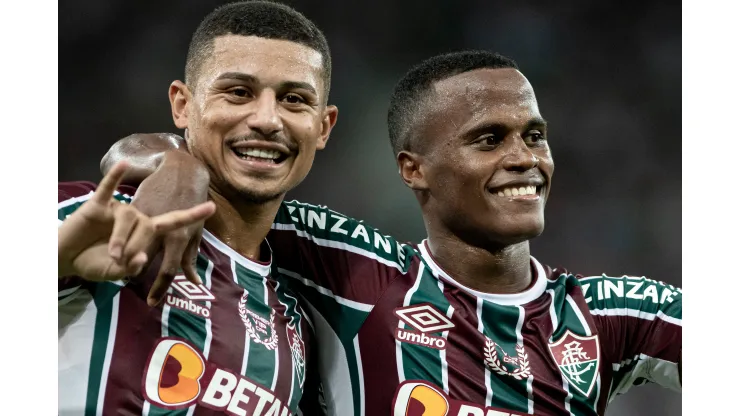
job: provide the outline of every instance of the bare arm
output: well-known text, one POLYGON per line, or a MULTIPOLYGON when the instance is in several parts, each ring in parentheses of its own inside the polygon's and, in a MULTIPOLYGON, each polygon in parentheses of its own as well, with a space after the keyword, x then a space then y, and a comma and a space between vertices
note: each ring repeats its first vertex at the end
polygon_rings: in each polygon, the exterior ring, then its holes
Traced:
MULTIPOLYGON (((132 205, 146 215, 155 216, 171 211, 188 209, 207 201, 210 177, 206 167, 198 160, 189 154, 184 139, 174 134, 166 133, 150 133, 148 134, 133 134, 116 142, 101 161, 101 169, 104 174, 121 161, 125 161, 130 167, 123 180, 127 184, 138 186, 132 205)), ((192 226, 175 230, 165 236, 163 244, 164 254, 158 280, 167 283, 153 288, 153 297, 163 297, 169 284, 180 269, 194 282, 197 278, 193 265, 202 233, 203 221, 192 226)))
MULTIPOLYGON (((123 183, 134 185, 138 185, 157 170, 164 160, 166 156, 173 159, 179 157, 183 160, 187 160, 188 151, 185 141, 182 137, 169 133, 135 133, 116 142, 103 157, 100 164, 101 171, 105 176, 112 167, 122 160, 126 160, 129 168, 124 177, 123 183)), ((197 161, 192 157, 192 162, 197 165, 197 161)))

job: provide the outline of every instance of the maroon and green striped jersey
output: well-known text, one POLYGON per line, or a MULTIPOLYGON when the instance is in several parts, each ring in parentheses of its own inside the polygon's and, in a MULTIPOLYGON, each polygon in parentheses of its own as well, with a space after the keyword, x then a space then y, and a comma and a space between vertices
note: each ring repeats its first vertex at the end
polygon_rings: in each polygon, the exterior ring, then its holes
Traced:
POLYGON ((313 322, 318 342, 319 365, 327 408, 332 415, 372 416, 377 415, 412 416, 420 415, 481 416, 534 414, 539 415, 603 415, 610 400, 634 386, 649 381, 678 391, 682 325, 682 294, 679 288, 642 277, 577 276, 563 270, 554 270, 531 258, 532 285, 523 293, 504 295, 477 292, 458 283, 435 262, 424 242, 417 245, 402 244, 363 223, 328 209, 292 201, 284 203, 268 237, 275 254, 274 260, 283 281, 299 293, 313 322))
MULTIPOLYGON (((181 276, 176 277, 161 306, 152 309, 145 303, 155 272, 135 281, 94 283, 77 278, 59 279, 58 359, 59 415, 209 415, 213 414, 283 416, 299 414, 299 403, 304 414, 319 414, 303 397, 315 400, 318 382, 310 379, 313 373, 306 370, 311 361, 313 331, 296 298, 284 285, 271 278, 271 264, 254 262, 240 255, 205 230, 195 266, 204 284, 194 285, 181 276)), ((90 182, 59 183, 58 219, 60 223, 90 197, 95 188, 90 182)), ((128 203, 135 189, 122 187, 114 197, 128 203)))

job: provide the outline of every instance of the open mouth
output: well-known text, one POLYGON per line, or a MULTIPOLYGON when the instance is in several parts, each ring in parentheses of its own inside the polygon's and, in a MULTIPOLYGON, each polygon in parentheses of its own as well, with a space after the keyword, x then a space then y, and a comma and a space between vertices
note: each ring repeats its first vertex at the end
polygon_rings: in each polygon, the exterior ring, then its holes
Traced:
POLYGON ((232 147, 231 149, 234 154, 241 159, 248 161, 276 164, 280 164, 288 158, 288 154, 274 149, 262 149, 246 147, 232 147))
POLYGON ((501 197, 536 197, 540 195, 543 187, 542 185, 536 186, 531 185, 527 186, 513 186, 502 188, 491 192, 501 197))

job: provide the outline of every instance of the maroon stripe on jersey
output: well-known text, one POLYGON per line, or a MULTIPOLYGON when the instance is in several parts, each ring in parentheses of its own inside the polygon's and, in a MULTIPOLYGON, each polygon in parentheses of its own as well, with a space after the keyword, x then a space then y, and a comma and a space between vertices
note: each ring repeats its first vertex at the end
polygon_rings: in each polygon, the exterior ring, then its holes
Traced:
POLYGON ((620 334, 614 333, 609 334, 611 339, 624 339, 624 343, 610 343, 617 344, 609 356, 613 363, 619 363, 622 359, 633 358, 640 353, 656 358, 672 362, 678 362, 681 346, 682 327, 678 325, 656 318, 653 321, 631 316, 604 316, 598 315, 592 317, 600 331, 605 332, 619 328, 628 331, 620 334))
POLYGON ((150 308, 146 303, 148 287, 144 285, 130 283, 120 291, 118 321, 115 338, 114 351, 111 357, 108 382, 106 388, 103 414, 130 415, 141 415, 144 401, 141 390, 143 373, 147 363, 148 354, 141 354, 142 349, 150 349, 161 336, 161 321, 162 307, 150 308), (149 344, 150 348, 141 347, 149 344))
MULTIPOLYGON (((246 332, 244 325, 237 312, 239 302, 244 291, 234 283, 230 258, 203 240, 201 246, 202 253, 214 263, 210 278, 210 289, 215 299, 211 304, 210 312, 211 328, 211 341, 207 360, 220 368, 233 369, 239 372, 242 367, 246 332), (234 346, 241 346, 239 349, 234 346)), ((202 279, 205 285, 207 279, 202 279)))
POLYGON ((486 389, 483 350, 484 340, 478 329, 477 304, 477 298, 452 285, 445 285, 444 293, 454 310, 452 321, 455 327, 449 331, 446 352, 446 357, 448 368, 448 378, 449 394, 452 398, 484 405, 487 393, 486 389), (476 357, 473 361, 470 357, 476 357))
POLYGON ((544 414, 562 414, 566 413, 565 402, 567 394, 563 387, 562 375, 552 358, 548 347, 549 339, 554 330, 550 313, 550 308, 552 301, 551 296, 546 295, 523 306, 525 314, 524 323, 522 329, 522 336, 524 345, 529 355, 529 361, 532 369, 532 373, 537 375, 532 381, 533 410, 535 415, 544 414))
POLYGON ((275 254, 274 259, 275 265, 302 274, 304 278, 311 280, 317 284, 330 290, 336 295, 354 301, 369 304, 373 304, 383 293, 392 280, 400 273, 397 268, 385 265, 374 259, 342 249, 320 246, 308 239, 297 236, 294 231, 272 230, 268 237, 275 254))
POLYGON ((388 329, 398 327, 398 318, 393 314, 394 309, 403 305, 405 295, 414 285, 419 269, 419 262, 414 262, 407 274, 398 276, 391 284, 386 292, 378 301, 373 310, 367 318, 358 334, 358 341, 361 354, 363 372, 365 399, 365 415, 383 415, 390 414, 396 388, 399 383, 396 361, 396 344, 394 336, 395 330, 388 329))

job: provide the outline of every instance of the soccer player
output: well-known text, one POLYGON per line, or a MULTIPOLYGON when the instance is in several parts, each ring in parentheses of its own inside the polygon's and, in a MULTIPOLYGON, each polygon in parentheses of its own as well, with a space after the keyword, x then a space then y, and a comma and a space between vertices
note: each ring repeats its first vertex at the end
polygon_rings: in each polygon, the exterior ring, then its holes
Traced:
MULTIPOLYGON (((284 194, 302 180, 310 168, 317 149, 322 149, 336 120, 337 108, 327 105, 331 64, 326 39, 315 25, 290 7, 270 2, 240 2, 219 7, 202 21, 191 40, 185 71, 185 82, 173 81, 169 91, 175 125, 189 131, 188 145, 191 152, 206 168, 210 181, 203 191, 218 209, 206 222, 195 265, 199 285, 167 269, 160 277, 173 274, 174 279, 164 302, 153 309, 147 301, 156 276, 147 272, 140 279, 110 280, 139 271, 147 259, 148 242, 174 228, 157 225, 161 217, 138 223, 129 234, 125 220, 138 211, 117 209, 125 217, 109 226, 111 237, 77 256, 78 246, 63 250, 62 232, 114 192, 106 185, 97 194, 95 184, 84 182, 59 184, 60 251, 59 311, 59 414, 209 415, 214 414, 281 416, 300 414, 321 414, 317 404, 319 382, 311 381, 313 332, 295 295, 271 275, 272 253, 265 239, 284 194), (105 262, 119 264, 118 269, 89 268, 105 262), (158 233, 152 235, 152 220, 158 233)), ((115 199, 129 203, 136 188, 120 187, 115 199)), ((165 245, 164 259, 173 257, 165 245)))
MULTIPOLYGON (((416 194, 429 236, 418 244, 404 245, 361 222, 325 208, 296 202, 282 203, 268 236, 279 272, 306 299, 316 327, 321 370, 328 410, 335 415, 433 415, 484 416, 514 414, 559 415, 603 415, 613 397, 647 381, 680 391, 680 375, 682 296, 681 289, 643 277, 581 276, 543 265, 531 256, 529 241, 544 232, 544 208, 551 188, 554 164, 547 140, 547 124, 540 113, 532 86, 511 59, 483 51, 468 51, 435 56, 414 67, 396 84, 388 114, 389 135, 402 179, 416 194)), ((124 158, 144 172, 154 172, 163 153, 178 152, 169 136, 137 135, 118 142, 104 160, 105 165, 124 158)), ((158 176, 145 179, 154 182, 198 166, 196 160, 158 176)), ((150 194, 140 196, 163 208, 173 203, 150 194)))

